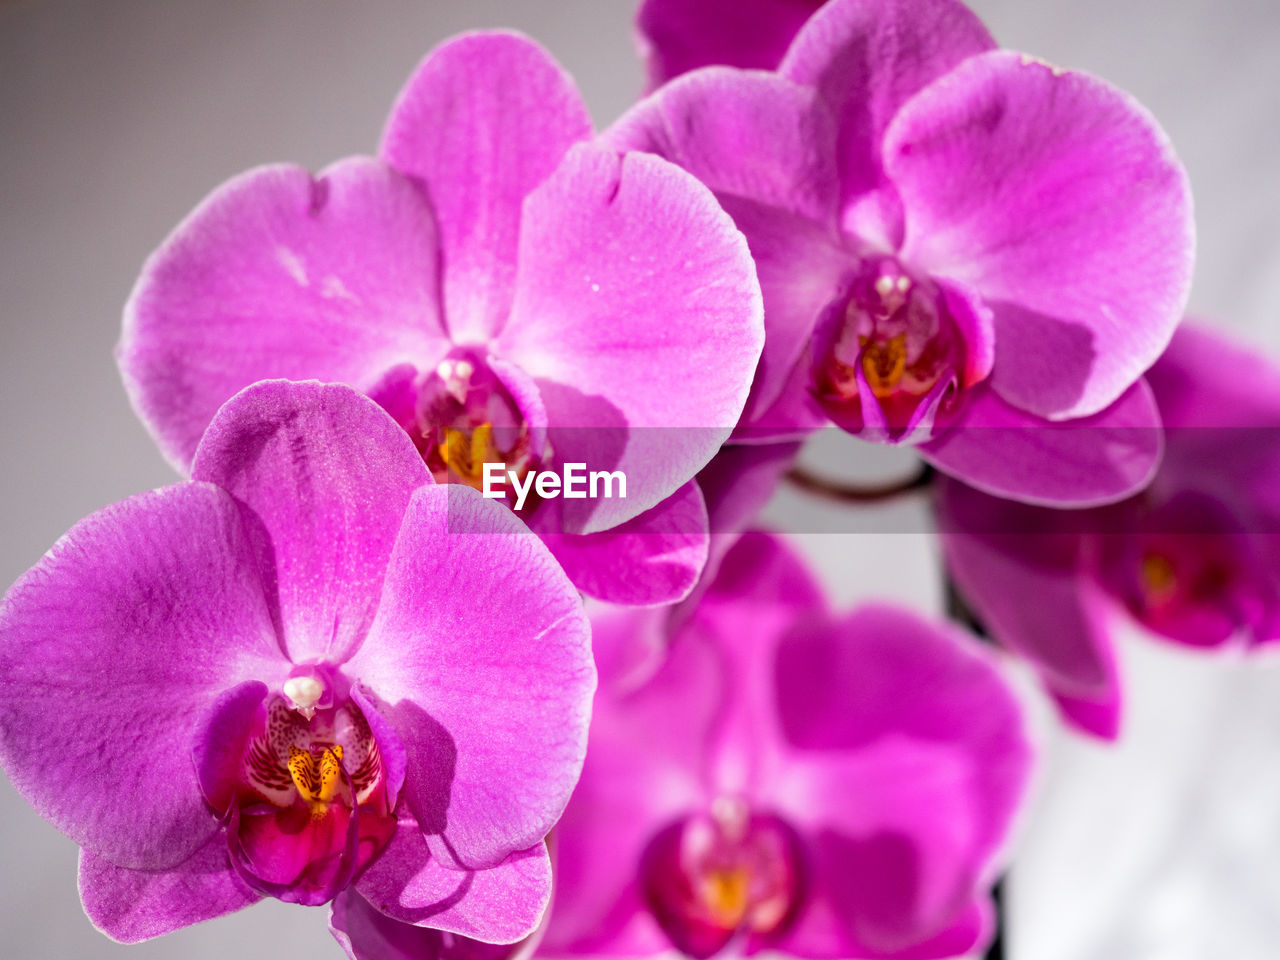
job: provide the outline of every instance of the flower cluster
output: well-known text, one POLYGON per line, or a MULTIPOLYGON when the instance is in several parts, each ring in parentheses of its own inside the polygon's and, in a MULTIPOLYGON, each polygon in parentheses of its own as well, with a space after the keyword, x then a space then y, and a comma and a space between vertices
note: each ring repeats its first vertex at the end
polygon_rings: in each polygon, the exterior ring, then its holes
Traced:
POLYGON ((328 909, 332 935, 353 960, 749 954, 763 949, 806 958, 942 958, 984 950, 998 922, 992 902, 1036 759, 1002 654, 1028 659, 1071 724, 1099 737, 1119 737, 1121 686, 1106 617, 1121 609, 1167 640, 1198 647, 1255 646, 1280 637, 1279 498, 1280 371, 1205 331, 1180 326, 1192 274, 1193 230, 1188 179, 1154 117, 1106 81, 1003 49, 959 0, 647 0, 637 14, 650 91, 598 134, 569 75, 534 41, 505 31, 464 34, 426 56, 395 102, 376 156, 343 159, 317 174, 289 164, 255 168, 214 190, 147 260, 127 305, 117 359, 134 409, 182 480, 85 518, 7 592, 0 610, 0 764, 28 803, 81 846, 80 891, 90 921, 117 941, 141 941, 272 898, 328 909), (948 571, 970 631, 881 603, 837 613, 785 539, 752 529, 806 435, 829 424, 865 442, 912 447, 926 463, 948 571), (574 470, 609 479, 609 495, 572 487, 574 470))

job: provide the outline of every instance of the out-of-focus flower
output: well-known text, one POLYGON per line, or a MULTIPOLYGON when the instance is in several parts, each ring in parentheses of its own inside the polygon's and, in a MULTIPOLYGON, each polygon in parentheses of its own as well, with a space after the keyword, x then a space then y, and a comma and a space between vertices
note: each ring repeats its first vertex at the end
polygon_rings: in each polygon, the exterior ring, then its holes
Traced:
POLYGON ((1147 376, 1166 427, 1166 451, 1160 470, 1146 491, 1120 504, 1088 511, 1053 511, 991 498, 950 480, 939 487, 938 506, 948 567, 964 598, 993 637, 1034 664, 1069 720, 1082 729, 1108 738, 1118 735, 1122 697, 1108 621, 1117 610, 1125 610, 1158 636, 1192 647, 1252 646, 1280 638, 1280 369, 1205 330, 1184 326, 1147 376))
POLYGON ((746 243, 709 191, 687 173, 655 157, 591 146, 591 124, 572 79, 533 42, 508 33, 461 36, 430 54, 408 82, 389 119, 378 159, 348 158, 315 177, 300 167, 281 165, 252 170, 222 186, 200 205, 148 261, 127 307, 119 360, 134 406, 172 463, 185 470, 204 428, 222 402, 251 382, 276 377, 344 382, 370 395, 407 430, 438 479, 482 485, 484 463, 498 463, 521 479, 571 463, 625 475, 626 497, 541 500, 520 514, 546 541, 580 589, 613 602, 668 603, 688 593, 706 558, 706 511, 693 479, 729 435, 743 408, 764 338, 760 294, 746 243))
POLYGON ((491 941, 515 942, 534 930, 549 896, 550 871, 543 838, 559 816, 581 768, 594 681, 587 624, 578 595, 544 546, 509 511, 466 488, 436 486, 404 432, 372 402, 345 386, 273 381, 248 388, 220 410, 194 456, 193 481, 125 500, 82 521, 8 592, 0 609, 0 760, 18 791, 46 818, 82 846, 79 889, 94 925, 117 940, 134 942, 239 909, 266 895, 309 906, 359 896, 392 918, 491 941))
POLYGON ((637 37, 646 66, 650 88, 654 89, 678 75, 704 66, 724 65, 742 68, 773 69, 779 65, 789 45, 804 23, 826 0, 644 0, 638 12, 636 21, 637 37))
POLYGON ((991 493, 1037 503, 1097 504, 1123 498, 1147 482, 1160 456, 1159 419, 1141 375, 1166 346, 1184 307, 1191 273, 1193 230, 1187 177, 1154 119, 1127 95, 1098 79, 1000 49, 971 11, 953 0, 831 0, 800 29, 777 73, 711 67, 682 76, 639 103, 606 136, 618 148, 651 151, 684 167, 710 186, 747 236, 764 290, 767 340, 739 438, 798 435, 829 422, 876 442, 913 443, 935 466, 991 493))
POLYGON ((990 920, 986 891, 1026 784, 1032 757, 1017 702, 976 642, 890 607, 872 606, 846 616, 830 613, 808 572, 775 538, 748 532, 733 546, 697 610, 680 629, 660 670, 638 687, 630 682, 625 655, 636 624, 647 630, 646 610, 604 615, 593 623, 601 676, 583 777, 557 830, 557 896, 543 945, 546 955, 655 955, 674 948, 696 958, 727 949, 769 949, 812 957, 947 957, 960 955, 985 938, 990 920))

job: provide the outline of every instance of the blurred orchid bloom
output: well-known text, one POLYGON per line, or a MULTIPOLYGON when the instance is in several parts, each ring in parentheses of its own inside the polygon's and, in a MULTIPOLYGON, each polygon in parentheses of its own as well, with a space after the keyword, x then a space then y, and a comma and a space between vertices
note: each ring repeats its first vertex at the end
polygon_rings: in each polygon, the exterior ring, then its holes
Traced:
POLYGON ((547 550, 509 511, 460 486, 437 486, 403 431, 371 401, 345 386, 273 381, 250 387, 221 408, 193 458, 193 480, 123 501, 83 520, 8 592, 0 610, 0 762, 23 798, 82 847, 79 889, 94 926, 115 939, 132 943, 240 909, 267 895, 310 906, 338 899, 337 922, 373 908, 397 920, 490 941, 517 942, 536 929, 550 893, 550 869, 543 839, 563 810, 582 763, 595 676, 580 598, 547 550))
POLYGON ((791 42, 805 22, 826 0, 644 0, 638 12, 636 22, 637 34, 651 89, 655 89, 676 76, 704 66, 723 65, 742 68, 773 69, 780 64, 791 42))
POLYGON ((991 926, 987 893, 1025 789, 1033 757, 1017 701, 980 645, 952 629, 889 607, 873 605, 846 616, 830 612, 809 573, 776 538, 748 532, 730 550, 696 611, 678 629, 661 669, 636 686, 630 668, 634 631, 650 629, 646 610, 606 614, 592 622, 601 677, 583 776, 557 831, 556 901, 541 948, 547 956, 650 956, 676 950, 693 957, 768 949, 803 957, 953 957, 986 940, 991 926))
POLYGON ((478 33, 454 39, 428 56, 406 84, 387 123, 379 158, 344 159, 315 177, 301 167, 282 165, 253 169, 219 188, 186 219, 148 261, 129 301, 118 359, 135 408, 175 467, 188 469, 200 435, 222 402, 256 380, 279 377, 344 382, 371 396, 404 427, 439 480, 482 485, 486 462, 524 478, 571 463, 626 475, 626 498, 543 499, 520 514, 546 541, 581 591, 629 605, 674 602, 688 593, 705 562, 708 519, 694 479, 738 422, 763 343, 761 296, 746 243, 710 192, 689 174, 649 154, 627 155, 586 143, 593 129, 573 80, 540 47, 513 33, 478 33))
POLYGON ((1206 330, 1183 326, 1147 376, 1166 426, 1166 452, 1159 472, 1146 491, 1120 504, 1089 511, 1053 511, 991 498, 953 481, 940 486, 937 500, 947 566, 964 598, 996 640, 1032 661, 1069 721, 1082 730, 1111 739, 1119 733, 1122 696, 1109 620, 1122 609, 1156 635, 1189 647, 1254 646, 1280 638, 1280 368, 1206 330))
POLYGON ((979 20, 956 0, 830 0, 801 27, 776 74, 714 66, 681 76, 636 105, 604 137, 620 149, 649 151, 681 165, 711 187, 748 239, 765 296, 766 345, 737 439, 793 437, 831 423, 868 441, 912 444, 937 468, 989 493, 1046 505, 1095 505, 1124 498, 1148 482, 1161 453, 1158 415, 1142 374, 1165 348, 1182 313, 1191 278, 1193 228, 1188 180, 1161 128, 1134 99, 1098 79, 998 48, 979 20))

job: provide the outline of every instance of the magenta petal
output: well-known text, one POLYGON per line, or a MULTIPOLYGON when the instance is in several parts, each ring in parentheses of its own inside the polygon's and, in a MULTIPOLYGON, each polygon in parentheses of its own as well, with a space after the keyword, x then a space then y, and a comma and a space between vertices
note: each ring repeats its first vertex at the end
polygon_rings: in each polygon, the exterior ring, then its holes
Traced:
POLYGON ((432 479, 407 434, 373 402, 346 386, 270 381, 248 388, 221 409, 202 442, 193 466, 193 477, 217 483, 240 501, 259 551, 260 563, 277 602, 285 646, 294 663, 321 656, 340 663, 363 639, 378 603, 384 572, 412 491, 432 479))
POLYGON ((256 889, 286 902, 307 906, 317 906, 327 903, 351 882, 356 865, 358 844, 360 807, 354 812, 341 803, 330 804, 316 816, 305 801, 297 798, 292 807, 284 810, 269 804, 251 806, 233 805, 227 826, 228 846, 232 865, 243 880, 256 889))
POLYGON ((715 534, 739 533, 752 523, 772 497, 779 484, 794 462, 801 448, 799 443, 784 442, 768 444, 727 444, 698 475, 697 482, 706 499, 711 531, 715 534))
POLYGON ((220 829, 202 794, 192 759, 193 738, 200 711, 227 687, 248 679, 282 681, 287 665, 279 651, 258 571, 234 501, 209 484, 184 484, 133 497, 95 513, 77 525, 8 592, 0 612, 0 760, 15 787, 38 812, 87 850, 123 867, 162 870, 180 864, 220 829))
POLYGON ((766 342, 741 422, 753 426, 762 425, 777 417, 778 409, 810 397, 809 366, 805 359, 817 320, 839 300, 853 257, 833 231, 803 217, 758 203, 724 196, 721 201, 745 235, 754 258, 765 306, 766 342), (795 379, 796 366, 804 362, 805 379, 798 384, 795 379))
POLYGON ((717 669, 723 677, 727 694, 716 719, 709 769, 719 791, 728 796, 742 796, 768 804, 787 751, 771 704, 777 645, 780 637, 795 623, 821 620, 827 605, 819 584, 796 552, 781 537, 750 530, 740 536, 723 557, 712 582, 687 624, 672 642, 675 650, 686 644, 708 644, 717 652, 717 669))
POLYGON ((749 408, 750 421, 745 417, 731 437, 733 443, 785 442, 799 440, 816 430, 831 425, 831 420, 815 399, 812 389, 812 361, 811 350, 806 348, 787 376, 777 401, 760 411, 753 402, 749 408))
POLYGON ((689 482, 655 507, 610 530, 592 534, 540 533, 541 537, 576 587, 588 595, 607 602, 634 606, 647 606, 676 603, 688 595, 705 567, 708 549, 708 515, 698 484, 689 482))
POLYGON ((1062 715, 1075 729, 1108 741, 1115 741, 1119 737, 1123 715, 1123 692, 1117 683, 1116 689, 1105 693, 1098 701, 1051 692, 1054 701, 1062 715))
POLYGON ((1231 340, 1220 333, 1189 321, 1180 325, 1167 349, 1148 373, 1147 378, 1158 401, 1165 426, 1174 430, 1214 430, 1227 431, 1231 428, 1273 428, 1280 424, 1280 366, 1263 351, 1231 340))
POLYGON ((266 378, 320 379, 371 389, 387 369, 406 361, 429 367, 448 349, 439 316, 436 269, 438 258, 436 229, 431 209, 412 182, 372 159, 348 159, 313 177, 302 167, 281 165, 249 171, 218 189, 187 218, 149 259, 126 307, 124 331, 117 355, 131 400, 171 463, 183 472, 189 467, 200 437, 222 403, 248 385, 266 378))
POLYGON ((622 158, 596 147, 574 148, 555 175, 528 198, 521 235, 520 270, 512 318, 494 349, 539 381, 551 425, 551 443, 560 462, 585 462, 589 469, 624 470, 629 484, 626 498, 566 502, 566 531, 589 533, 613 527, 656 505, 693 477, 728 436, 740 416, 764 339, 760 291, 746 243, 710 192, 688 174, 656 157, 632 153, 622 158))
POLYGON ((496 334, 508 317, 515 285, 517 249, 523 198, 551 174, 571 145, 592 136, 592 124, 572 79, 545 50, 527 38, 513 33, 473 33, 450 41, 429 54, 404 87, 388 121, 379 155, 399 171, 417 178, 425 187, 439 221, 442 247, 444 303, 448 331, 455 342, 481 342, 496 334))
POLYGON ((852 936, 876 956, 922 943, 954 924, 991 879, 1028 782, 1033 756, 1018 700, 976 642, 952 629, 936 626, 894 608, 871 606, 824 624, 798 624, 778 647, 776 691, 780 728, 791 749, 787 766, 769 784, 773 801, 819 851, 815 880, 852 936))
POLYGON ((157 937, 190 925, 232 913, 257 902, 262 897, 246 885, 230 867, 225 837, 220 831, 184 861, 167 870, 152 872, 120 868, 86 850, 81 851, 79 863, 79 890, 85 912, 96 928, 117 942, 131 944, 157 937))
MULTIPOLYGON (((1072 515, 989 497, 949 479, 938 487, 938 507, 944 553, 951 576, 982 625, 1006 648, 1028 659, 1054 694, 1091 703, 1095 711, 1118 703, 1119 689, 1104 611, 1108 605, 1086 566, 1082 536, 1071 530, 1072 515)), ((1100 719, 1087 726, 1096 733, 1100 719)))
POLYGON ((414 495, 390 561, 376 621, 348 669, 378 701, 377 708, 400 736, 408 753, 404 796, 425 832, 434 835, 432 851, 472 868, 494 866, 510 854, 539 843, 559 817, 580 771, 595 680, 589 645, 589 629, 576 591, 545 546, 506 508, 461 485, 421 487, 414 495))
POLYGON ((675 163, 711 188, 747 238, 765 298, 766 339, 746 418, 776 401, 792 368, 811 335, 815 318, 840 293, 841 277, 852 261, 837 232, 838 185, 834 163, 835 126, 829 113, 810 90, 770 74, 711 68, 681 79, 638 104, 604 135, 612 146, 651 153, 675 163))
POLYGON ((205 798, 220 818, 227 813, 241 783, 246 751, 251 738, 261 726, 268 686, 260 681, 249 680, 230 688, 211 701, 201 712, 194 731, 192 751, 200 787, 205 798))
POLYGON ((1158 482, 1172 490, 1189 489, 1211 494, 1254 522, 1259 533, 1274 533, 1280 530, 1280 366, 1273 359, 1206 329, 1184 324, 1178 329, 1168 349, 1147 374, 1159 407, 1167 432, 1166 456, 1158 482))
POLYGON ((330 910, 330 931, 351 960, 518 960, 529 955, 534 945, 534 938, 514 944, 491 944, 439 930, 400 922, 381 913, 355 890, 347 890, 335 899, 330 910))
POLYGON ((496 866, 481 870, 452 870, 433 857, 417 822, 403 817, 389 846, 362 875, 356 885, 358 891, 382 913, 399 922, 433 928, 494 943, 512 944, 532 934, 539 924, 551 896, 552 874, 545 843, 512 854, 496 866))
POLYGON ((942 436, 919 447, 920 453, 937 468, 986 493, 1033 504, 1062 507, 1094 506, 1118 501, 1142 489, 1151 480, 1160 461, 1163 444, 1158 411, 1146 381, 1139 381, 1113 405, 1096 415, 1063 423, 1052 423, 1018 411, 988 390, 974 390, 961 417, 942 436))
POLYGON ((693 591, 670 614, 670 629, 675 630, 696 610, 706 592, 716 580, 721 563, 745 528, 753 523, 772 496, 782 478, 794 461, 801 445, 797 443, 728 444, 699 474, 697 481, 707 502, 711 534, 706 565, 693 591))
POLYGON ((717 64, 743 68, 773 69, 780 63, 789 44, 808 17, 822 5, 822 0, 645 0, 637 15, 636 26, 651 88, 656 88, 672 78, 691 70, 717 64))
POLYGON ((1190 284, 1194 242, 1188 177, 1153 118, 1126 94, 1091 76, 1055 68, 1008 51, 973 57, 908 103, 886 133, 884 167, 903 199, 907 228, 902 257, 934 274, 959 280, 978 290, 995 317, 996 343, 993 389, 1018 408, 1057 420, 1097 413, 1117 399, 1163 351, 1181 317, 1190 284))
POLYGON ((900 226, 882 212, 894 202, 874 200, 874 194, 886 192, 879 150, 883 134, 900 107, 915 93, 969 57, 996 46, 977 16, 956 0, 830 0, 800 31, 779 69, 789 79, 815 88, 839 119, 839 159, 846 219, 863 238, 896 242, 900 226), (866 203, 879 236, 868 236, 870 229, 857 229, 865 218, 855 208, 866 203))
MULTIPOLYGON (((838 913, 844 908, 841 903, 819 892, 810 901, 794 926, 777 945, 779 952, 796 957, 824 958, 863 957, 881 960, 951 960, 958 957, 980 955, 990 942, 994 926, 994 909, 988 897, 980 897, 942 931, 921 942, 882 949, 869 946, 847 925, 847 918, 838 913)), ((827 867, 840 871, 844 866, 838 861, 826 863, 827 867)), ((820 850, 815 859, 823 859, 820 850)))
MULTIPOLYGON (((639 870, 644 849, 656 832, 677 817, 706 806, 713 798, 710 784, 704 780, 712 745, 709 735, 725 693, 715 651, 704 644, 677 644, 654 677, 637 690, 626 683, 602 684, 596 698, 588 755, 580 783, 556 832, 556 897, 543 946, 546 955, 587 954, 645 956, 663 953, 671 945, 648 912, 641 894, 639 870)), ((593 619, 593 642, 607 663, 615 659, 618 651, 636 643, 637 631, 647 630, 650 611, 613 611, 593 619)), ((614 679, 629 680, 625 672, 614 679)))
POLYGON ((689 172, 718 195, 745 198, 835 227, 839 184, 835 167, 835 123, 813 90, 770 73, 712 67, 684 77, 637 104, 603 135, 603 141, 620 150, 637 150, 660 156, 689 172))
POLYGON ((379 712, 367 693, 357 683, 351 687, 351 695, 364 717, 376 742, 383 767, 387 807, 394 811, 407 774, 407 749, 393 727, 379 712))

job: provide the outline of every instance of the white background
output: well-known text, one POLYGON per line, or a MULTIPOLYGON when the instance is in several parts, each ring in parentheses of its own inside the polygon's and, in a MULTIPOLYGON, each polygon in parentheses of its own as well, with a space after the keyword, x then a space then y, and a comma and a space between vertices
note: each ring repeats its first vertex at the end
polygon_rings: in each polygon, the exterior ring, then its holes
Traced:
MULTIPOLYGON (((174 479, 129 411, 111 357, 123 303, 143 258, 199 199, 225 178, 258 163, 288 159, 318 168, 343 155, 373 152, 390 101, 421 56, 449 34, 477 26, 515 26, 539 38, 577 76, 599 126, 613 120, 641 88, 626 0, 434 0, 418 2, 311 0, 0 1, 0 511, 0 586, 13 580, 77 519, 109 502, 174 479)), ((1017 960, 1262 960, 1280 956, 1280 668, 1213 662, 1134 637, 1125 646, 1131 689, 1128 736, 1119 750, 1054 735, 1042 790, 1023 833, 1012 894, 1011 955, 1017 960)), ((1004 45, 1104 76, 1136 94, 1163 121, 1191 172, 1201 242, 1193 309, 1280 357, 1280 8, 1268 0, 988 0, 974 5, 1004 45)), ((339 956, 318 911, 272 903, 141 946, 116 947, 90 928, 76 902, 74 846, 39 818, 0 780, 0 956, 31 960, 339 956)), ((807 535, 802 542, 838 598, 892 597, 937 610, 941 596, 933 546, 923 535, 807 535)), ((770 513, 818 530, 823 510, 792 499, 770 513)), ((826 445, 817 459, 835 466, 863 447, 826 445)))

